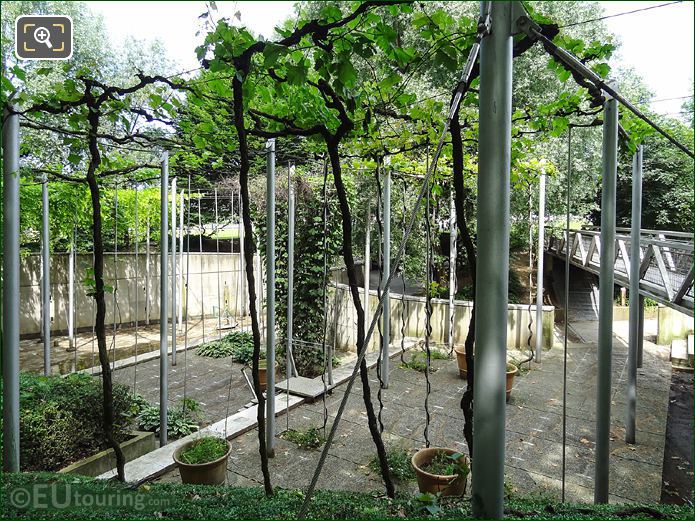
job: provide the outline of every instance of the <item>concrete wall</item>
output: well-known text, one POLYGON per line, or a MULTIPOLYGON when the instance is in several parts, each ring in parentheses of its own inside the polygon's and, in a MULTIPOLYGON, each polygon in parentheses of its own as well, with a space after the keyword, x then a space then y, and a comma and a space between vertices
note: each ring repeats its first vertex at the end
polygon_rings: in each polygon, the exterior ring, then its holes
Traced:
MULTIPOLYGON (((149 281, 146 277, 147 267, 145 252, 139 254, 136 264, 134 253, 118 253, 116 265, 113 254, 105 254, 105 284, 117 287, 116 321, 122 323, 133 323, 136 318, 136 296, 139 303, 137 317, 142 324, 148 315, 152 321, 158 321, 160 308, 159 273, 160 258, 158 253, 151 252, 149 267, 149 281), (150 297, 150 310, 146 309, 146 291, 150 297)), ((216 316, 218 311, 218 255, 214 253, 190 253, 188 306, 190 316, 216 316)), ((21 259, 20 297, 20 332, 23 336, 40 334, 41 304, 41 260, 39 255, 29 255, 21 259)), ((220 273, 219 280, 221 308, 232 315, 241 314, 241 309, 246 301, 246 291, 238 292, 240 273, 240 253, 221 253, 219 257, 220 273)), ((51 258, 51 305, 52 331, 66 331, 68 310, 68 254, 53 254, 51 258)), ((75 302, 76 328, 92 328, 94 315, 92 298, 87 296, 84 281, 92 264, 92 255, 76 255, 75 268, 75 302)), ((114 315, 113 295, 106 294, 107 309, 106 324, 112 324, 114 315)), ((180 255, 177 260, 178 270, 186 274, 186 254, 183 254, 183 267, 180 255)), ((179 290, 178 297, 185 300, 185 291, 179 290)), ((246 287, 245 275, 242 288, 246 287)), ((171 281, 171 263, 169 269, 171 281)))
POLYGON ((682 340, 687 338, 689 334, 693 334, 694 328, 693 318, 685 314, 666 306, 659 305, 657 315, 657 344, 662 345, 670 345, 674 339, 682 340))
MULTIPOLYGON (((356 347, 356 316, 348 286, 341 284, 331 288, 328 313, 331 335, 335 334, 336 348, 354 351, 356 347)), ((401 337, 402 318, 401 313, 405 305, 405 336, 424 338, 425 314, 425 297, 402 296, 392 294, 390 299, 391 313, 390 331, 392 342, 397 343, 401 337)), ((527 346, 529 315, 529 305, 509 304, 507 325, 508 339, 507 347, 519 348, 527 346)), ((432 342, 446 344, 448 340, 449 321, 448 316, 448 300, 432 299, 432 342)), ((456 300, 455 305, 454 332, 454 344, 463 344, 467 335, 473 303, 456 300)), ((553 345, 554 306, 543 306, 543 326, 544 346, 547 350, 553 345)), ((377 293, 374 289, 370 294, 369 305, 370 311, 367 315, 366 330, 378 303, 377 293)), ((369 344, 369 349, 378 349, 378 333, 376 329, 369 344)), ((531 305, 531 314, 535 324, 535 305, 531 305)), ((535 333, 531 339, 531 345, 535 347, 535 333)), ((364 292, 360 291, 361 298, 364 292)))

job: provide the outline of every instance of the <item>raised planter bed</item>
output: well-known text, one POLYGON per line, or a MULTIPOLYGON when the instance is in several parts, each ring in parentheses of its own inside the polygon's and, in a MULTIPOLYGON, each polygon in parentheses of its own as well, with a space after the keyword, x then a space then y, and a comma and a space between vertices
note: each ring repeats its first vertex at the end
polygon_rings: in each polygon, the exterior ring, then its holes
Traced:
MULTIPOLYGON (((80 460, 64 468, 59 470, 59 473, 74 474, 95 477, 107 472, 116 466, 114 451, 110 448, 80 460)), ((125 456, 126 462, 131 461, 152 451, 156 448, 155 434, 151 432, 134 431, 131 438, 121 444, 121 448, 125 456)))

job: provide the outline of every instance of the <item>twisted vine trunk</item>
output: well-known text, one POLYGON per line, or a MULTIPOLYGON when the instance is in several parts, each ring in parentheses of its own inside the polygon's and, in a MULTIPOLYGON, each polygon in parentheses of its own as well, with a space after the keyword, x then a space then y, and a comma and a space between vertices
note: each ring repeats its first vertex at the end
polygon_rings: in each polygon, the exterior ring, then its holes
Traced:
MULTIPOLYGON (((353 253, 352 238, 352 218, 342 174, 338 149, 338 141, 334 139, 326 139, 326 143, 341 211, 343 243, 343 255, 354 307, 357 315, 357 344, 358 356, 366 349, 365 338, 365 312, 361 304, 353 253)), ((363 357, 360 367, 360 375, 363 391, 363 398, 368 418, 368 426, 377 451, 381 471, 388 497, 393 498, 395 494, 395 489, 390 473, 384 445, 377 423, 377 419, 372 402, 367 363, 363 357)))
POLYGON ((474 368, 475 317, 476 305, 475 301, 476 291, 476 254, 475 249, 466 218, 465 204, 468 196, 468 191, 465 187, 463 172, 464 168, 463 147, 458 109, 450 125, 450 132, 452 139, 452 156, 457 226, 465 251, 471 277, 473 305, 469 327, 465 342, 465 355, 467 367, 467 385, 460 404, 464 417, 464 425, 463 432, 471 457, 473 453, 473 428, 474 368))
POLYGON ((244 255, 252 330, 253 341, 252 376, 254 389, 258 402, 258 410, 257 414, 259 449, 266 496, 274 494, 270 478, 265 432, 265 400, 262 393, 259 375, 259 364, 261 339, 257 313, 255 286, 255 279, 253 271, 253 233, 250 212, 250 200, 248 188, 248 176, 250 167, 247 134, 244 122, 243 107, 243 83, 236 74, 232 81, 233 99, 233 111, 234 123, 238 136, 240 159, 240 185, 242 205, 242 217, 244 229, 244 255))
POLYGON ((106 340, 105 320, 106 312, 104 280, 104 254, 102 234, 102 222, 99 184, 96 177, 96 171, 102 161, 97 144, 97 131, 99 123, 99 114, 97 110, 90 110, 88 116, 90 127, 88 138, 88 143, 90 155, 86 178, 90 191, 92 207, 94 257, 95 302, 96 306, 95 333, 97 338, 98 352, 102 376, 103 414, 103 429, 108 443, 114 451, 116 459, 117 474, 119 481, 125 481, 125 458, 122 450, 114 434, 114 418, 112 373, 109 361, 106 340))

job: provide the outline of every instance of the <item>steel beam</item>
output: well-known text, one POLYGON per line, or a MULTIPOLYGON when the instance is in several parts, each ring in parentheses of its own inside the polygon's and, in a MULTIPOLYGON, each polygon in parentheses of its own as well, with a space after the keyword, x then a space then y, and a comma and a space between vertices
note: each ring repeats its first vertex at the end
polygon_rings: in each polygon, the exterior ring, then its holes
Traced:
MULTIPOLYGON (((512 2, 503 1, 490 3, 491 32, 482 39, 480 53, 479 140, 478 211, 478 263, 476 287, 486 289, 477 293, 475 334, 476 338, 474 415, 475 419, 472 479, 472 511, 475 518, 500 519, 503 515, 505 446, 505 388, 508 302, 510 160, 511 150, 512 51, 511 20, 512 2)), ((482 13, 486 11, 486 2, 481 2, 482 13)))
POLYGON ((617 147, 618 143, 618 106, 615 98, 608 98, 604 104, 601 224, 599 291, 599 314, 596 425, 595 478, 594 503, 607 503, 609 495, 609 481, 611 392, 613 305, 616 213, 617 147))
POLYGON ((633 158, 632 177, 632 192, 630 257, 629 330, 628 373, 626 423, 626 443, 634 444, 636 440, 635 433, 636 401, 637 361, 639 326, 639 273, 641 213, 642 193, 642 147, 640 144, 633 158))
POLYGON ((168 419, 167 415, 168 395, 168 290, 169 283, 168 278, 168 235, 169 231, 168 220, 168 152, 164 151, 161 170, 160 215, 160 330, 160 401, 160 447, 167 444, 167 438, 168 419))
POLYGON ((2 290, 2 350, 3 400, 3 470, 7 472, 20 472, 19 387, 19 310, 20 270, 19 265, 20 253, 19 232, 20 218, 19 187, 20 183, 19 160, 19 116, 11 112, 11 105, 3 112, 2 139, 3 163, 3 267, 2 290))

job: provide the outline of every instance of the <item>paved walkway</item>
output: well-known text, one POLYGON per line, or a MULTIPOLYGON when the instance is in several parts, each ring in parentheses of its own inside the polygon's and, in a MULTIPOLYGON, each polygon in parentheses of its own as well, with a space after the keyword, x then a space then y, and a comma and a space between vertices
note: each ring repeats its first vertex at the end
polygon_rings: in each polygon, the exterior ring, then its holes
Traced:
MULTIPOLYGON (((662 461, 671 369, 665 349, 645 341, 644 366, 638 376, 637 445, 629 447, 624 441, 623 415, 625 407, 626 323, 615 323, 610 491, 613 502, 659 502, 662 461)), ((559 497, 561 488, 562 428, 562 343, 557 345, 543 357, 543 363, 517 378, 511 400, 506 409, 506 480, 515 493, 527 495, 533 493, 559 497)), ((568 351, 567 496, 568 501, 593 501, 596 367, 596 322, 574 322, 571 327, 579 342, 570 343, 568 351)), ((371 491, 383 491, 379 476, 370 472, 367 466, 374 452, 368 429, 359 380, 354 387, 321 477, 320 488, 371 491)), ((424 445, 425 414, 424 407, 425 389, 424 374, 400 367, 395 361, 392 365, 389 389, 383 391, 384 407, 382 417, 385 429, 383 436, 387 447, 417 448, 424 445)), ((434 446, 448 446, 467 451, 462 434, 463 419, 458 405, 466 383, 459 379, 455 361, 435 360, 432 365, 438 369, 431 377, 429 438, 434 446)), ((276 442, 276 456, 269 462, 273 483, 284 488, 306 488, 316 465, 320 451, 299 449, 294 444, 278 438, 276 442)), ((229 464, 228 483, 232 485, 258 485, 262 480, 257 444, 257 433, 255 429, 233 440, 233 453, 229 464)), ((298 430, 323 426, 324 404, 319 400, 302 406, 277 419, 278 434, 288 426, 298 430)), ((336 388, 326 401, 329 429, 343 394, 344 385, 336 388)), ((373 370, 371 374, 373 400, 377 408, 376 391, 379 385, 373 370)), ((158 479, 167 481, 180 479, 175 469, 158 479)), ((401 489, 414 490, 415 484, 404 484, 401 489)))

